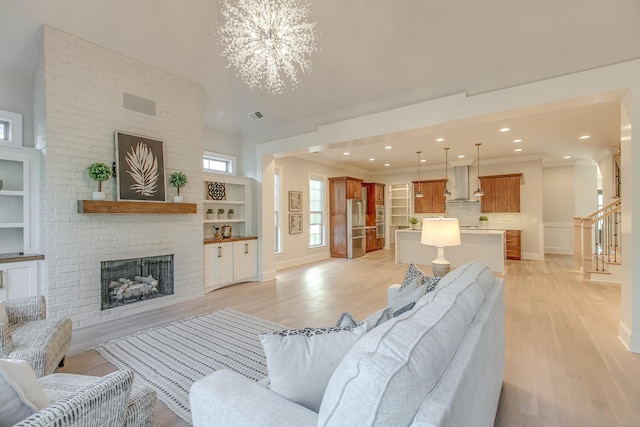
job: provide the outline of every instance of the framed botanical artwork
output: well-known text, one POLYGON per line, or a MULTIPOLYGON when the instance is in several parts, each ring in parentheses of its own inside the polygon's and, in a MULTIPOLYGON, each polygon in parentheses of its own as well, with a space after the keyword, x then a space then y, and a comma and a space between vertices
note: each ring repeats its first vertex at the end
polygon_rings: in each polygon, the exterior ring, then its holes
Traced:
POLYGON ((163 146, 163 142, 144 137, 123 133, 117 131, 115 135, 116 156, 117 200, 144 201, 166 201, 166 193, 163 146))
POLYGON ((292 212, 302 212, 302 192, 298 191, 289 191, 289 211, 292 212))
POLYGON ((295 214, 289 214, 289 234, 297 234, 302 233, 302 215, 301 213, 297 213, 295 214))

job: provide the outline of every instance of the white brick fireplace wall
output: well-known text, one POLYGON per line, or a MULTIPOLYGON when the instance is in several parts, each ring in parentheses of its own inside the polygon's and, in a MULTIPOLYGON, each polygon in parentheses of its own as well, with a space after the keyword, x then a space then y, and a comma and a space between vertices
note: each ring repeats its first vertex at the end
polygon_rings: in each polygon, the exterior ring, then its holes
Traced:
MULTIPOLYGON (((42 243, 45 256, 42 291, 47 297, 49 317, 71 316, 75 327, 81 327, 199 297, 203 291, 203 231, 201 219, 202 146, 203 122, 203 89, 198 85, 51 27, 43 27, 43 51, 34 78, 35 143, 45 154, 42 191, 42 243), (180 191, 187 202, 198 203, 198 214, 77 214, 77 200, 90 198, 97 185, 89 180, 86 169, 89 164, 100 161, 110 164, 115 160, 114 131, 121 131, 163 141, 166 176, 175 171, 183 171, 190 182, 180 191), (175 254, 175 295, 102 311, 100 307, 100 261, 159 255, 175 254), (123 96, 125 92, 154 101, 156 106, 155 116, 123 108, 123 96)), ((102 185, 109 201, 116 199, 116 183, 113 179, 102 185)), ((176 190, 167 183, 167 199, 171 200, 176 190)))

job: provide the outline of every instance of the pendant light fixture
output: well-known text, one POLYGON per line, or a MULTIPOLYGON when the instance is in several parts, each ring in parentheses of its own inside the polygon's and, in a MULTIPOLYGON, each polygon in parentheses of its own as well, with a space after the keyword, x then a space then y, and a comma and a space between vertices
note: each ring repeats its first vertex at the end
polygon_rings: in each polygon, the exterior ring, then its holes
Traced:
POLYGON ((443 196, 450 196, 451 194, 447 187, 448 181, 448 152, 449 148, 447 147, 448 148, 444 148, 445 152, 445 189, 443 192, 443 196))
POLYGON ((482 191, 480 184, 480 156, 479 152, 481 143, 476 143, 477 151, 477 170, 478 186, 477 190, 474 191, 474 196, 479 197, 484 196, 484 191, 482 191))
POLYGON ((421 198, 423 197, 423 193, 421 189, 422 185, 420 177, 420 167, 421 159, 420 159, 422 151, 417 151, 418 159, 418 189, 415 194, 416 199, 417 198, 421 198))

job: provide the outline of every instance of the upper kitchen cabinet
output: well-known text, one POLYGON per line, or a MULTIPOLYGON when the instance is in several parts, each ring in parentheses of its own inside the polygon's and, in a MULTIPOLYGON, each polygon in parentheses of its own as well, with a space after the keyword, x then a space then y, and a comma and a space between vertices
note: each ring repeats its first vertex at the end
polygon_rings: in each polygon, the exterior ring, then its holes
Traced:
POLYGON ((520 212, 520 187, 522 172, 515 174, 510 174, 480 177, 481 185, 484 195, 481 199, 481 212, 489 213, 508 212, 520 212))
POLYGON ((414 214, 429 213, 445 213, 445 198, 443 194, 445 187, 446 180, 442 179, 437 180, 432 180, 412 181, 413 185, 414 214), (422 191, 424 197, 416 197, 416 193, 418 190, 422 191))
POLYGON ((375 220, 383 220, 382 212, 384 212, 384 209, 376 209, 377 205, 384 207, 384 192, 385 184, 377 183, 362 183, 366 188, 366 199, 367 203, 366 210, 366 226, 374 226, 378 222, 375 220))

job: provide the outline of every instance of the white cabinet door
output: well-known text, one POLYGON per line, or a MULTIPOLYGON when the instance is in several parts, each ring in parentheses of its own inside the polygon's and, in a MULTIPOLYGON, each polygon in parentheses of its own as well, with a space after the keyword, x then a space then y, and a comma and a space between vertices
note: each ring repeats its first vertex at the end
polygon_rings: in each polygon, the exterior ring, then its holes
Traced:
POLYGON ((215 244, 206 244, 204 250, 204 260, 205 290, 212 290, 233 282, 233 252, 231 243, 217 243, 215 244))
POLYGON ((257 276, 257 240, 249 240, 247 241, 234 242, 234 282, 252 280, 257 276))
POLYGON ((224 243, 216 245, 220 247, 219 269, 220 275, 220 285, 224 285, 229 284, 234 282, 234 267, 233 248, 232 243, 224 243))
POLYGON ((0 265, 0 300, 9 300, 38 295, 38 261, 23 261, 25 262, 4 263, 0 265))

